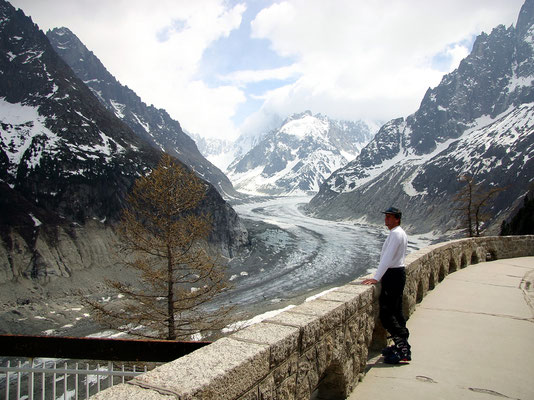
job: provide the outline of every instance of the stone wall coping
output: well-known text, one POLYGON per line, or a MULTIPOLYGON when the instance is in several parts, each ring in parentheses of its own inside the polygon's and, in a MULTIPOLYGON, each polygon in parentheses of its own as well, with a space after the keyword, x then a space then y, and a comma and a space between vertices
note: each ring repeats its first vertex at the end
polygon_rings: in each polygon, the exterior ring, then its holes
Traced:
POLYGON ((230 339, 251 343, 268 346, 270 351, 270 369, 284 362, 292 353, 298 351, 300 332, 300 328, 283 325, 277 325, 270 323, 265 323, 261 322, 230 335, 230 339))
POLYGON ((133 379, 130 383, 141 387, 176 395, 181 399, 194 398, 201 392, 205 398, 222 399, 232 399, 243 393, 243 387, 252 387, 259 380, 268 374, 270 367, 270 351, 269 346, 252 343, 247 343, 229 338, 223 338, 188 355, 150 371, 133 379))

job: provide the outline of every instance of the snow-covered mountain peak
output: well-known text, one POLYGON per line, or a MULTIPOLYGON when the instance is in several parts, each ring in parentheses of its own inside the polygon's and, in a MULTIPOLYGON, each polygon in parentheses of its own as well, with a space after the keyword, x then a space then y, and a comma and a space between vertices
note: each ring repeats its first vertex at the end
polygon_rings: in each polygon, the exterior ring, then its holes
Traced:
POLYGON ((324 118, 319 118, 319 116, 305 115, 298 119, 291 119, 284 124, 280 129, 279 132, 295 136, 299 138, 303 138, 307 136, 318 136, 324 138, 328 132, 330 127, 328 119, 324 118))
POLYGON ((237 189, 248 193, 286 195, 299 195, 317 192, 324 179, 356 156, 364 145, 369 142, 374 134, 373 128, 364 122, 342 121, 334 120, 320 114, 314 115, 309 111, 299 114, 295 114, 285 120, 278 129, 267 134, 246 154, 232 163, 228 168, 229 175, 237 189))

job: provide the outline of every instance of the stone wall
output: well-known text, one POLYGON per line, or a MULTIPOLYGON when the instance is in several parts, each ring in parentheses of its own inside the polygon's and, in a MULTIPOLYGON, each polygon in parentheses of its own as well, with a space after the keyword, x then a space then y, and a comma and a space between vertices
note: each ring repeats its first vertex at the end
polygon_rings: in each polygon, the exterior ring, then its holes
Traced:
MULTIPOLYGON (((332 398, 345 398, 362 378, 365 371, 369 348, 385 344, 385 332, 378 322, 378 300, 379 286, 362 286, 359 279, 323 296, 219 340, 190 354, 142 375, 127 383, 108 389, 93 397, 94 400, 115 399, 143 400, 160 399, 237 399, 242 400, 285 399, 309 399, 314 391, 332 398)), ((474 263, 504 258, 534 255, 534 236, 490 237, 457 240, 428 247, 409 255, 406 260, 407 270, 407 283, 404 297, 405 311, 409 316, 423 296, 450 273, 474 263)))

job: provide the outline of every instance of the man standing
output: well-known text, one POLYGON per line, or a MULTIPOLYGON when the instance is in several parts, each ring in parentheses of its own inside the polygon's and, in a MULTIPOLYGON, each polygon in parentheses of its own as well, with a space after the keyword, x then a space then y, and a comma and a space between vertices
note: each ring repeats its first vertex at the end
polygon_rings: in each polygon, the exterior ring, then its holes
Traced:
POLYGON ((405 232, 400 226, 402 214, 397 208, 391 207, 384 211, 386 224, 390 232, 382 248, 379 265, 373 278, 364 280, 362 284, 369 285, 381 282, 381 291, 379 299, 380 311, 380 320, 393 339, 395 344, 384 349, 382 353, 385 357, 383 362, 395 364, 401 361, 411 361, 411 347, 408 343, 409 332, 406 326, 406 321, 403 314, 402 307, 403 292, 406 280, 405 267, 404 263, 407 247, 407 236, 405 232))

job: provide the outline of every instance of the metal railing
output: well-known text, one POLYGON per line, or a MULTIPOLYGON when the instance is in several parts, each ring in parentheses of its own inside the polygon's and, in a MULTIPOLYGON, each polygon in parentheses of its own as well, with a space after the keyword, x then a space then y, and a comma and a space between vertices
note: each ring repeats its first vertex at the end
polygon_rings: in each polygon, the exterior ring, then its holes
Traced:
POLYGON ((117 384, 123 383, 132 378, 147 371, 147 366, 129 365, 122 364, 118 366, 112 362, 102 365, 98 363, 94 364, 71 361, 44 359, 31 359, 27 361, 13 361, 17 365, 12 365, 12 360, 6 360, 4 365, 0 366, 0 399, 11 400, 34 400, 38 399, 45 400, 57 400, 86 399, 102 390, 117 384))
POLYGON ((100 391, 117 384, 122 383, 161 364, 178 358, 210 343, 208 342, 180 342, 176 341, 88 338, 79 338, 13 335, 0 335, 0 400, 71 400, 86 399, 100 391))

